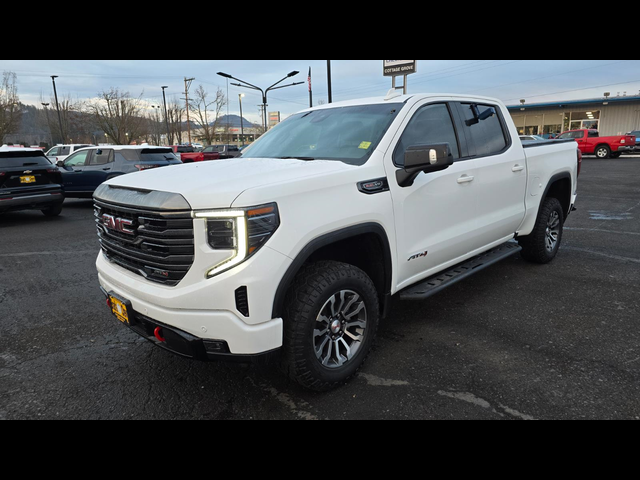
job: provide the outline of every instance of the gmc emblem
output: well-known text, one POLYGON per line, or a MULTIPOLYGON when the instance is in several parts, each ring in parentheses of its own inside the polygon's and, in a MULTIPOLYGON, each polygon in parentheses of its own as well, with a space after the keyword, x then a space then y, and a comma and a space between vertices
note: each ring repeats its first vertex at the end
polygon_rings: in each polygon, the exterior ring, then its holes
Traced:
POLYGON ((101 218, 102 223, 106 228, 120 232, 125 234, 134 235, 136 231, 130 228, 133 224, 133 220, 124 219, 112 216, 113 215, 103 214, 101 218))

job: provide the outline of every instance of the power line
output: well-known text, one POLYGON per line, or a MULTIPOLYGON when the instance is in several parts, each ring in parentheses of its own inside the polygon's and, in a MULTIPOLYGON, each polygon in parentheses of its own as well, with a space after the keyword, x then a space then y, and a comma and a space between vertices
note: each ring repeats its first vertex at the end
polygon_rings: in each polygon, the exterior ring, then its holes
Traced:
MULTIPOLYGON (((631 83, 640 82, 640 79, 624 82, 608 84, 587 87, 575 89, 561 91, 542 94, 534 95, 522 95, 527 98, 531 98, 545 96, 553 95, 562 93, 566 93, 597 88, 607 87, 612 86, 619 85, 623 85, 631 83)), ((505 103, 512 100, 516 100, 519 98, 511 98, 513 99, 504 100, 505 103)))
MULTIPOLYGON (((512 85, 550 78, 555 77, 586 70, 591 70, 595 67, 591 66, 590 67, 573 70, 552 75, 545 76, 541 77, 536 77, 531 79, 515 82, 487 87, 471 91, 471 93, 495 88, 499 88, 512 85)), ((623 60, 600 65, 595 68, 626 62, 629 60, 623 60)))

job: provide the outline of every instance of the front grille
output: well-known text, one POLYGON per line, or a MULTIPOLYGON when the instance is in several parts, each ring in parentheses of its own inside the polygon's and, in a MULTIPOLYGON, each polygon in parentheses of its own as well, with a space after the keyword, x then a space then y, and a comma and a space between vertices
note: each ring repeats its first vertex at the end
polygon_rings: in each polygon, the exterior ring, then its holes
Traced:
POLYGON ((98 236, 102 250, 108 260, 151 281, 169 286, 175 286, 184 278, 194 261, 194 242, 193 221, 190 211, 155 211, 110 204, 96 199, 94 205, 94 213, 98 236))

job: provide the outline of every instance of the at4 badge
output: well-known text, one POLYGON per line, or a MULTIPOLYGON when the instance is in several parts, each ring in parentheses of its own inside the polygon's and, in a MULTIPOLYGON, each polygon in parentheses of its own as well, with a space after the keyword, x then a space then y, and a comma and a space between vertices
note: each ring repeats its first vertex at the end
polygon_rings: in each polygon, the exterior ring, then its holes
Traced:
POLYGON ((420 253, 415 254, 410 257, 409 257, 407 261, 410 261, 418 258, 427 256, 428 252, 429 251, 425 251, 420 253))

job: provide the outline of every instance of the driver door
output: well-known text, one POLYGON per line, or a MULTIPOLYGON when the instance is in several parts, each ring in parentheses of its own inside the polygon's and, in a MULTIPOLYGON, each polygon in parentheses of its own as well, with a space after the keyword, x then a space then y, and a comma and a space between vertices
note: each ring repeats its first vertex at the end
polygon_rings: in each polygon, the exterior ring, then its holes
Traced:
POLYGON ((399 290, 459 261, 464 256, 478 247, 474 234, 477 228, 476 213, 476 192, 478 185, 473 181, 477 174, 473 158, 468 160, 465 139, 459 137, 455 126, 453 112, 448 101, 421 103, 413 107, 398 135, 385 155, 385 164, 388 174, 389 184, 393 199, 397 238, 398 270, 396 290, 399 290), (410 186, 401 187, 396 180, 395 171, 404 166, 404 154, 408 147, 415 145, 426 145, 448 143, 454 160, 454 164, 443 170, 429 173, 420 173, 410 186))
POLYGON ((81 150, 69 156, 63 161, 63 165, 60 169, 65 190, 66 193, 82 192, 86 190, 83 180, 82 172, 83 172, 91 150, 81 150))

